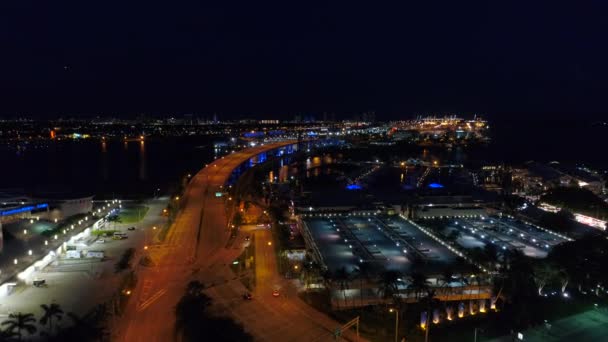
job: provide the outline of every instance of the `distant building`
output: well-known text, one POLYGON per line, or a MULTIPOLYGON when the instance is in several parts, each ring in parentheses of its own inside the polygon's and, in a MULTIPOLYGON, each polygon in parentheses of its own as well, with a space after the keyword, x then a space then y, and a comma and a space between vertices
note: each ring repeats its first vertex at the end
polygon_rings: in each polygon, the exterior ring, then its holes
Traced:
POLYGON ((422 197, 417 203, 410 206, 408 216, 414 219, 418 219, 454 217, 470 217, 484 215, 487 213, 483 201, 477 200, 470 196, 428 196, 426 197, 422 197))
POLYGON ((374 123, 376 120, 376 116, 375 112, 371 111, 370 112, 366 112, 362 113, 361 117, 361 121, 365 122, 374 123))
POLYGON ((259 120, 258 123, 261 124, 266 125, 279 124, 280 122, 279 120, 269 119, 262 119, 264 120, 259 120))
POLYGON ((503 165, 484 165, 479 172, 476 180, 478 185, 485 189, 489 191, 502 192, 506 192, 511 193, 512 181, 513 176, 510 168, 503 165))

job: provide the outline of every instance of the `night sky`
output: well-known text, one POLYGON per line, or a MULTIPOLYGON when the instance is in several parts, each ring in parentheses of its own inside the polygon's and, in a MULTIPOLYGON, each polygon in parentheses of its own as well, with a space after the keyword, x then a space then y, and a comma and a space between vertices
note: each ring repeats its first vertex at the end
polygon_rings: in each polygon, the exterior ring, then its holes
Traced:
POLYGON ((307 1, 285 1, 277 3, 254 1, 32 1, 14 0, 0 3, 0 114, 13 115, 20 113, 50 117, 59 114, 113 114, 220 113, 224 118, 248 116, 290 118, 297 113, 335 112, 338 117, 375 109, 380 119, 407 118, 417 113, 440 112, 481 113, 491 117, 538 118, 542 119, 570 117, 601 118, 606 111, 606 88, 608 77, 608 6, 605 1, 419 1, 410 3, 384 4, 380 1, 315 3, 307 1))

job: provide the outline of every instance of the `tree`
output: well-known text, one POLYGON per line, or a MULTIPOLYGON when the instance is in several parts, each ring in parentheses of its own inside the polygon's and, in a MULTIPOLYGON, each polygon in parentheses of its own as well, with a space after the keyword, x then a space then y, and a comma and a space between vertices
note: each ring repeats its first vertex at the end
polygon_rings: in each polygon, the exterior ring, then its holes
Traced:
POLYGON ((451 268, 447 267, 443 269, 439 280, 440 286, 442 286, 446 295, 449 295, 451 287, 450 284, 453 281, 454 275, 451 268))
POLYGON ((540 261, 533 265, 533 272, 534 282, 536 283, 538 291, 538 295, 542 295, 542 291, 545 286, 549 283, 557 279, 559 274, 559 270, 555 264, 548 262, 544 261, 540 261))
POLYGON ((433 316, 433 310, 439 305, 440 301, 436 298, 435 299, 436 291, 428 286, 425 290, 426 292, 424 297, 420 301, 422 305, 426 310, 427 314, 427 320, 425 328, 425 342, 428 342, 428 338, 430 329, 432 322, 433 316))
POLYGON ((14 341, 14 339, 12 338, 16 337, 16 333, 7 329, 8 330, 1 330, 0 333, 0 342, 10 341, 14 341))
POLYGON ((48 322, 49 329, 49 333, 53 335, 53 320, 61 321, 64 313, 58 304, 54 303, 49 305, 45 304, 40 305, 44 312, 42 316, 39 321, 42 325, 47 325, 48 322))
POLYGON ((348 289, 349 283, 349 274, 344 266, 336 271, 334 275, 335 279, 338 284, 339 287, 342 292, 345 305, 346 307, 346 290, 348 289))
POLYGON ((492 269, 496 269, 496 264, 498 260, 498 249, 495 244, 485 244, 484 248, 483 249, 484 260, 487 265, 492 269))
POLYGON ((566 270, 562 268, 558 270, 557 278, 558 278, 560 283, 562 295, 564 293, 569 282, 569 276, 566 270))
POLYGON ((176 332, 182 334, 186 339, 193 338, 197 335, 198 326, 200 317, 206 314, 207 307, 211 305, 211 298, 203 293, 204 285, 198 281, 191 281, 186 288, 185 294, 178 303, 175 310, 176 320, 176 332))
POLYGON ((412 271, 409 276, 409 287, 414 293, 416 299, 419 299, 421 293, 423 293, 428 290, 429 284, 426 276, 418 271, 412 271))
POLYGON ((2 322, 2 326, 6 326, 8 331, 16 334, 18 341, 22 341, 22 331, 26 331, 30 335, 35 333, 37 331, 36 324, 36 320, 32 313, 22 314, 20 311, 18 314, 9 314, 9 320, 2 322))
POLYGON ((357 277, 359 280, 360 304, 363 305, 363 284, 365 280, 369 278, 370 274, 370 264, 368 263, 360 263, 359 266, 354 269, 353 273, 353 277, 357 277))
POLYGON ((378 290, 380 296, 384 299, 393 299, 398 294, 398 290, 397 283, 399 277, 399 273, 391 270, 387 270, 380 275, 380 282, 378 290))
POLYGON ((243 224, 243 217, 241 213, 240 212, 236 212, 233 217, 233 219, 232 223, 237 227, 243 224))
POLYGON ((82 318, 72 312, 66 314, 72 322, 70 326, 57 332, 57 335, 50 340, 54 341, 105 341, 108 336, 108 331, 106 327, 108 312, 106 304, 100 304, 82 318))
POLYGON ((121 217, 117 215, 113 215, 109 217, 108 217, 107 221, 112 223, 112 227, 115 228, 115 225, 118 223, 122 223, 121 217))
POLYGON ((176 320, 175 332, 181 335, 183 341, 201 341, 205 340, 218 341, 251 341, 252 337, 244 331, 241 325, 237 324, 232 320, 228 318, 218 317, 211 317, 207 310, 212 303, 212 299, 203 292, 204 286, 200 281, 191 281, 188 285, 184 295, 178 303, 175 310, 176 320))
POLYGON ((528 327, 530 323, 541 319, 542 315, 538 312, 540 305, 538 305, 539 299, 535 282, 533 268, 528 258, 524 256, 522 252, 518 250, 512 250, 505 254, 506 265, 501 269, 501 274, 499 275, 501 279, 497 297, 506 303, 504 307, 505 326, 511 326, 512 328, 521 329, 528 327))
POLYGON ((571 283, 577 287, 579 291, 594 291, 600 286, 608 284, 608 276, 603 268, 608 262, 608 253, 604 252, 608 249, 608 240, 598 237, 594 234, 573 241, 566 242, 554 247, 550 252, 547 259, 553 261, 564 273, 568 277, 562 277, 561 285, 564 287, 571 283))
POLYGON ((305 261, 302 267, 301 277, 304 282, 306 291, 308 289, 309 285, 318 279, 320 272, 320 266, 315 261, 309 260, 309 258, 307 255, 307 261, 305 261))

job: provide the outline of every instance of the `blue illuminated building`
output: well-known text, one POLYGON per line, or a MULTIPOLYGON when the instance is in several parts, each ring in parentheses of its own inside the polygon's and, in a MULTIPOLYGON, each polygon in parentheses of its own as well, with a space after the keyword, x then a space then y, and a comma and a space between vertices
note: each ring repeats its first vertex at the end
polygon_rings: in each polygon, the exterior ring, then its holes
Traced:
POLYGON ((42 204, 24 206, 22 207, 14 208, 7 210, 4 211, 0 211, 0 216, 8 216, 17 214, 27 212, 34 210, 48 208, 48 204, 46 203, 40 203, 42 204))
POLYGON ((347 190, 362 190, 362 186, 358 184, 355 183, 347 185, 347 190))

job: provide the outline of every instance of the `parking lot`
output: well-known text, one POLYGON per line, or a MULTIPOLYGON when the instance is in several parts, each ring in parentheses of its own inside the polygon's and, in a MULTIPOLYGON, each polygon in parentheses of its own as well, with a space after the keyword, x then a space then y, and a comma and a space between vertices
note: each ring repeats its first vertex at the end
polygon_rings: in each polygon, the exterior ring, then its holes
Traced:
POLYGON ((456 242, 461 246, 468 249, 478 247, 482 248, 488 243, 493 244, 502 249, 520 250, 526 256, 537 258, 543 258, 547 256, 551 248, 556 245, 565 241, 565 239, 542 230, 530 224, 507 217, 493 216, 489 217, 452 219, 447 221, 445 228, 448 234, 455 230, 459 231, 460 235, 456 242))
POLYGON ((420 266, 418 270, 427 273, 437 272, 456 261, 457 256, 445 247, 422 232, 417 228, 405 220, 397 216, 346 216, 327 218, 307 218, 305 221, 328 269, 334 272, 343 267, 350 273, 359 263, 369 263, 378 271, 385 269, 406 273, 410 271, 414 265, 420 266))
MULTIPOLYGON (((75 240, 70 244, 83 253, 81 258, 68 258, 66 253, 59 255, 47 266, 40 270, 33 272, 26 281, 18 284, 10 295, 3 297, 0 306, 0 321, 6 319, 10 313, 19 312, 41 314, 40 304, 59 303, 65 312, 72 312, 82 316, 97 304, 105 302, 115 294, 122 282, 122 274, 115 273, 115 265, 127 248, 133 247, 141 254, 143 245, 149 243, 151 236, 151 229, 153 225, 160 225, 166 219, 160 215, 166 201, 155 200, 156 203, 150 204, 150 210, 141 222, 130 224, 117 224, 111 228, 127 234, 127 238, 115 240, 110 237, 98 237, 92 236, 79 240, 75 240), (103 252, 104 258, 86 258, 85 251, 103 252), (44 286, 37 287, 32 285, 32 280, 44 280, 44 286)), ((138 267, 133 261, 133 267, 138 267)), ((137 260, 137 256, 132 260, 137 260)))

